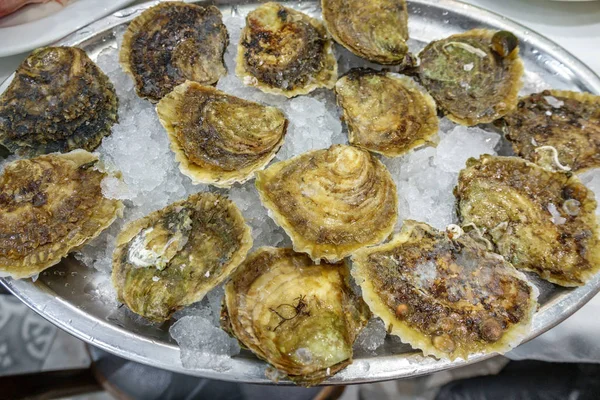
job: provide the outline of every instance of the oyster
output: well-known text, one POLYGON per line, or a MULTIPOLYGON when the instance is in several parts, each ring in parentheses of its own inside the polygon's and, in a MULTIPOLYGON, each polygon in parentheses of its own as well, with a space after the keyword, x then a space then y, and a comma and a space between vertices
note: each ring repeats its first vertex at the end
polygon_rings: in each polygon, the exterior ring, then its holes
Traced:
POLYGON ((391 157, 399 156, 416 147, 427 144, 436 144, 434 138, 438 130, 438 122, 436 104, 429 94, 422 91, 410 78, 393 73, 358 69, 354 69, 338 80, 335 87, 338 103, 343 112, 343 118, 348 126, 349 143, 391 157))
POLYGON ((103 171, 97 156, 83 150, 76 150, 69 153, 42 155, 32 159, 18 160, 6 165, 0 178, 0 276, 10 276, 14 278, 25 278, 33 276, 58 263, 71 252, 98 235, 122 214, 123 205, 120 201, 106 198, 102 195, 101 181, 110 174, 103 171))
POLYGON ((518 39, 509 32, 475 29, 430 43, 422 50, 419 56, 421 61, 419 76, 422 83, 437 102, 438 106, 446 113, 448 118, 457 123, 465 125, 473 125, 492 122, 513 110, 517 106, 518 93, 522 85, 521 78, 524 71, 523 63, 519 57, 518 39))
POLYGON ((179 2, 164 2, 150 8, 131 21, 125 34, 120 52, 120 62, 124 70, 133 77, 138 96, 156 102, 180 84, 190 80, 208 85, 215 84, 226 72, 223 56, 228 43, 228 34, 219 9, 213 6, 207 7, 179 2))
POLYGON ((399 233, 389 243, 360 250, 353 257, 353 275, 361 287, 364 298, 373 313, 383 319, 391 333, 399 336, 402 341, 422 350, 424 354, 446 359, 466 358, 475 353, 502 353, 519 344, 529 330, 532 317, 537 307, 537 289, 529 283, 525 276, 501 257, 488 251, 479 243, 467 235, 457 237, 437 230, 424 223, 407 220, 399 233))
POLYGON ((506 138, 512 142, 514 151, 520 156, 539 164, 544 158, 557 152, 557 160, 551 161, 550 165, 554 165, 579 172, 591 168, 600 167, 600 97, 587 93, 552 90, 539 93, 520 99, 518 106, 513 112, 503 118, 506 132, 506 138))
POLYGON ((339 261, 361 247, 379 243, 391 234, 397 219, 397 198, 395 185, 385 166, 366 151, 348 145, 333 145, 329 149, 315 150, 275 164, 256 174, 256 186, 262 202, 270 211, 275 222, 282 227, 291 238, 296 251, 305 252, 314 260, 325 259, 330 262, 339 261))
POLYGON ((195 82, 188 81, 178 86, 158 103, 157 110, 161 123, 166 129, 182 173, 191 178, 194 183, 208 183, 222 187, 230 186, 236 182, 244 182, 253 176, 254 171, 264 168, 275 155, 282 144, 288 121, 280 110, 238 98, 209 87, 203 86, 195 82))
POLYGON ((534 272, 550 282, 565 286, 581 286, 600 269, 600 254, 599 231, 595 213, 596 201, 592 192, 583 185, 574 174, 550 171, 520 158, 483 155, 480 159, 469 158, 466 168, 460 172, 458 184, 454 191, 458 204, 459 216, 463 223, 476 225, 495 246, 497 252, 502 255, 517 268, 534 272))
POLYGON ((234 269, 243 261, 252 245, 251 233, 239 210, 231 201, 219 195, 208 193, 198 193, 155 212, 126 226, 117 237, 117 246, 113 255, 113 266, 112 277, 119 301, 123 302, 134 312, 154 321, 166 321, 178 309, 202 299, 208 291, 225 280, 234 269))
POLYGON ((332 88, 337 78, 337 62, 333 52, 333 45, 322 23, 300 12, 273 2, 269 2, 262 5, 248 14, 245 27, 242 31, 236 62, 236 73, 246 85, 254 86, 267 93, 280 94, 289 97, 308 93, 318 88, 332 88))
POLYGON ((223 328, 237 338, 241 344, 285 374, 296 383, 305 386, 315 385, 344 368, 352 362, 352 346, 359 332, 366 324, 370 315, 366 304, 352 292, 348 282, 349 274, 347 265, 322 263, 316 266, 305 254, 296 253, 291 249, 263 247, 252 254, 234 273, 225 287, 225 303, 222 315, 223 328))
POLYGON ((32 156, 54 152, 67 152, 79 148, 91 151, 100 145, 103 138, 111 133, 112 125, 118 121, 118 99, 112 84, 109 79, 90 59, 83 50, 72 47, 46 47, 35 50, 18 68, 13 80, 7 89, 0 97, 0 143, 11 151, 23 156, 32 156))
POLYGON ((323 18, 328 30, 336 41, 353 53, 370 61, 381 64, 399 64, 403 62, 408 51, 407 41, 409 36, 408 27, 408 16, 406 0, 322 0, 323 18))

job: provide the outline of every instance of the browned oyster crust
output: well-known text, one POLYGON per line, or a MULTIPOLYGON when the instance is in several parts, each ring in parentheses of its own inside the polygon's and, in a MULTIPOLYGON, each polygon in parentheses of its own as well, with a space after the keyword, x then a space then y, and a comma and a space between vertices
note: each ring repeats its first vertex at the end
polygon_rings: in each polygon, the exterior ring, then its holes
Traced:
POLYGON ((504 352, 517 345, 528 332, 532 316, 536 309, 538 291, 520 272, 498 255, 487 251, 482 245, 465 235, 452 239, 444 232, 439 231, 426 224, 408 220, 404 222, 402 231, 386 244, 360 250, 353 256, 353 275, 361 286, 364 298, 374 314, 382 318, 391 333, 399 336, 402 341, 422 350, 424 354, 453 360, 459 357, 465 359, 476 353, 504 352))
POLYGON ((314 386, 352 363, 352 346, 358 334, 366 324, 370 315, 365 302, 353 293, 349 285, 349 272, 346 263, 334 264, 322 263, 316 266, 307 255, 283 248, 263 247, 252 254, 235 272, 225 288, 225 306, 222 314, 225 330, 233 334, 241 343, 255 354, 289 376, 296 383, 305 386, 314 386))
POLYGON ((0 275, 26 279, 56 264, 69 253, 98 235, 122 214, 123 204, 119 201, 105 198, 102 193, 101 182, 108 174, 98 169, 98 157, 81 149, 65 154, 49 154, 26 160, 19 160, 6 165, 0 179, 0 275))
POLYGON ((355 54, 370 61, 382 64, 399 64, 403 62, 408 51, 407 41, 409 36, 408 25, 408 12, 405 0, 322 0, 323 18, 328 30, 336 41, 355 54))
POLYGON ((385 166, 368 152, 352 146, 334 145, 327 149, 311 151, 285 161, 279 162, 256 174, 256 185, 263 204, 272 212, 271 216, 286 232, 292 239, 295 250, 308 253, 313 260, 325 259, 331 262, 339 261, 361 247, 379 243, 391 234, 397 218, 397 198, 395 185, 385 166))
POLYGON ((393 73, 359 69, 354 69, 337 81, 335 88, 338 103, 343 112, 343 118, 348 126, 349 143, 391 157, 399 156, 416 147, 424 145, 436 145, 435 137, 438 130, 438 122, 436 105, 433 99, 408 77, 393 73))
POLYGON ((35 50, 18 68, 10 85, 0 98, 0 143, 11 151, 23 156, 31 156, 54 152, 67 152, 79 148, 91 151, 100 145, 103 138, 111 133, 112 125, 118 121, 118 99, 112 84, 109 79, 90 59, 82 49, 71 47, 46 47, 35 50))
POLYGON ((252 245, 251 233, 238 208, 225 197, 210 193, 198 193, 155 212, 126 226, 117 238, 117 246, 113 255, 113 265, 112 278, 119 300, 124 303, 134 312, 154 321, 165 321, 178 309, 202 299, 206 293, 226 279, 229 275, 245 258, 252 245))
POLYGON ((177 87, 160 101, 157 108, 160 121, 167 131, 171 144, 182 173, 190 177, 193 183, 207 183, 222 187, 228 187, 237 182, 244 182, 252 177, 255 171, 267 165, 282 145, 288 121, 279 109, 240 99, 210 87, 203 86, 195 82, 188 81, 177 87))
POLYGON ((574 171, 580 172, 590 168, 600 167, 600 97, 587 93, 579 93, 567 91, 550 90, 528 96, 520 99, 517 108, 503 119, 506 131, 506 138, 511 141, 515 152, 520 156, 534 162, 539 162, 545 154, 535 150, 543 146, 553 146, 558 153, 558 159, 560 163, 574 171))
POLYGON ((277 3, 270 2, 262 5, 248 14, 238 47, 236 73, 246 85, 254 86, 267 93, 280 94, 289 97, 308 93, 320 87, 332 88, 337 78, 337 62, 332 49, 332 42, 325 28, 321 22, 303 13, 283 6, 277 3))
POLYGON ((459 216, 464 224, 472 223, 479 227, 495 246, 498 253, 502 255, 517 268, 534 272, 549 281, 564 286, 581 286, 600 269, 600 249, 598 225, 595 213, 597 203, 593 193, 583 185, 574 174, 550 171, 520 158, 483 155, 480 159, 469 158, 466 168, 461 171, 458 184, 454 192, 457 199, 459 216))
POLYGON ((223 56, 228 43, 228 34, 219 9, 213 6, 202 6, 171 1, 161 3, 146 10, 131 22, 124 36, 120 54, 120 62, 124 70, 133 77, 138 96, 156 102, 178 85, 189 79, 207 85, 215 84, 226 72, 223 60, 223 56))

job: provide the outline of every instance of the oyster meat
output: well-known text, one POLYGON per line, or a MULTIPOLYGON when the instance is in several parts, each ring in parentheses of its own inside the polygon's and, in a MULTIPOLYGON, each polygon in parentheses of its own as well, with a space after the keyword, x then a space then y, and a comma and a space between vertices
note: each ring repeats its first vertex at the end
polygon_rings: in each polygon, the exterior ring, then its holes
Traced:
POLYGON ((73 47, 46 47, 35 50, 18 68, 10 85, 0 97, 0 143, 11 151, 23 156, 32 156, 55 152, 68 152, 75 149, 93 150, 100 145, 103 138, 111 133, 111 128, 118 120, 118 100, 113 86, 108 77, 90 59, 83 50, 73 47))
POLYGON ((219 9, 213 6, 202 6, 171 1, 160 3, 146 10, 131 22, 124 36, 119 56, 123 70, 132 76, 138 96, 156 102, 178 85, 190 80, 209 85, 215 84, 227 72, 224 65, 223 56, 228 43, 228 34, 219 9))
POLYGON ((521 78, 524 71, 523 64, 519 56, 518 40, 511 32, 476 29, 432 42, 425 47, 419 55, 421 62, 419 73, 420 80, 449 119, 459 124, 471 126, 482 123, 489 123, 507 114, 517 106, 518 93, 522 85, 521 78))
POLYGON ((333 44, 325 28, 321 22, 303 13, 270 1, 262 5, 248 14, 238 47, 236 66, 236 73, 246 85, 257 87, 264 92, 284 95, 288 97, 305 94, 322 87, 332 89, 337 78, 337 63, 333 50, 333 44))
POLYGON ((112 281, 117 291, 118 300, 125 304, 134 312, 158 323, 167 320, 177 310, 202 299, 206 293, 226 279, 229 275, 245 258, 252 245, 251 233, 238 208, 225 197, 210 193, 198 193, 155 212, 126 226, 117 237, 117 246, 113 255, 112 281))
POLYGON ((600 97, 587 93, 580 93, 565 91, 552 90, 530 95, 520 100, 516 109, 511 113, 503 118, 507 139, 512 142, 514 151, 520 156, 539 164, 548 159, 549 166, 580 172, 587 169, 600 167, 600 97))
POLYGON ((368 152, 352 146, 342 145, 333 145, 329 149, 315 150, 287 160, 279 162, 256 174, 256 185, 262 202, 269 210, 276 223, 282 227, 291 238, 296 251, 305 252, 314 260, 326 259, 330 262, 337 262, 362 247, 379 243, 390 235, 397 220, 397 197, 395 184, 385 166, 368 152))
POLYGON ((424 223, 407 220, 399 233, 389 243, 360 250, 353 257, 353 274, 362 289, 363 295, 372 312, 383 320, 392 334, 399 336, 402 341, 422 350, 424 354, 443 359, 467 358, 474 353, 503 353, 518 345, 529 330, 532 317, 537 307, 538 290, 527 280, 525 276, 499 255, 487 251, 485 247, 467 235, 457 236, 439 231, 424 223))
POLYGON ((354 69, 337 81, 335 88, 338 103, 343 112, 343 117, 348 127, 349 143, 389 157, 399 156, 416 147, 429 144, 434 146, 438 128, 438 122, 436 104, 430 95, 422 90, 410 78, 394 73, 360 69, 354 69))
POLYGON ((467 167, 460 172, 458 184, 454 191, 457 200, 459 216, 463 224, 474 224, 495 246, 495 250, 503 256, 517 268, 534 272, 544 279, 563 286, 581 286, 600 269, 600 253, 599 232, 595 212, 597 204, 593 193, 583 185, 574 174, 550 171, 520 158, 483 155, 478 159, 471 158, 467 162, 467 167))
POLYGON ((370 315, 367 306, 350 288, 348 266, 344 263, 336 264, 322 263, 316 266, 308 256, 285 248, 262 247, 252 254, 234 273, 225 287, 225 302, 221 320, 224 329, 234 336, 256 355, 287 375, 296 383, 305 386, 314 386, 352 363, 353 344, 358 334, 366 324, 370 315))
POLYGON ((228 187, 237 182, 244 182, 253 177, 254 171, 264 168, 275 155, 282 144, 288 121, 279 109, 244 100, 227 94, 210 87, 203 86, 195 82, 188 81, 178 86, 158 103, 157 110, 161 123, 166 129, 182 173, 191 178, 193 183, 207 183, 222 187, 228 187))
POLYGON ((404 61, 408 51, 407 41, 409 36, 408 25, 408 14, 406 0, 322 0, 323 19, 328 30, 336 41, 353 53, 363 58, 376 63, 392 65, 400 64, 404 61))
POLYGON ((104 172, 97 156, 83 150, 76 150, 68 153, 43 155, 30 159, 18 160, 6 165, 0 178, 0 276, 10 276, 14 278, 25 278, 33 276, 58 263, 71 252, 97 236, 117 218, 122 215, 123 205, 120 201, 106 198, 102 193, 101 182, 110 173, 104 172))

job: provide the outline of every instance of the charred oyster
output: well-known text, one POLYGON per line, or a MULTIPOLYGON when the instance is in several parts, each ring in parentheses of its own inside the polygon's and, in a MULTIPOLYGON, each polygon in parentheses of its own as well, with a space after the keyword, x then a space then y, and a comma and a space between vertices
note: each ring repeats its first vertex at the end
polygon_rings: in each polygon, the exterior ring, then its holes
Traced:
POLYGON ((131 21, 125 34, 120 52, 120 62, 124 70, 133 77, 138 96, 156 102, 178 85, 189 79, 207 85, 215 84, 226 72, 223 56, 228 43, 228 34, 219 9, 213 6, 207 7, 179 2, 164 2, 148 9, 131 21))
POLYGON ((549 281, 564 286, 581 286, 600 269, 600 254, 599 231, 595 213, 596 205, 594 194, 583 185, 575 175, 548 170, 520 158, 483 155, 480 159, 469 158, 466 168, 461 171, 458 184, 454 192, 457 199, 459 216, 464 224, 475 224, 495 246, 496 251, 503 256, 517 268, 534 272, 549 281))
POLYGON ((512 142, 514 151, 520 156, 539 164, 549 155, 553 157, 557 152, 557 158, 552 163, 559 167, 579 172, 591 168, 600 167, 600 97, 587 93, 554 90, 530 95, 520 100, 516 109, 510 114, 503 118, 506 132, 506 138, 512 142))
POLYGON ((422 50, 419 56, 421 60, 419 75, 421 82, 437 102, 438 106, 446 113, 448 118, 457 123, 465 125, 472 125, 491 122, 505 115, 516 107, 519 91, 522 85, 521 80, 524 68, 519 55, 518 39, 511 32, 476 29, 430 43, 422 50))
POLYGON ((289 97, 308 93, 320 87, 332 88, 337 78, 337 62, 333 52, 332 42, 321 22, 303 13, 270 1, 262 5, 248 14, 238 47, 236 73, 246 85, 254 86, 267 93, 280 94, 289 97))
POLYGON ((71 252, 98 235, 122 214, 123 204, 119 201, 106 198, 102 193, 101 181, 110 174, 103 171, 97 156, 83 150, 76 150, 69 153, 44 155, 25 160, 18 160, 6 165, 0 178, 0 276, 10 276, 14 278, 25 278, 33 276, 57 263, 71 252))
POLYGON ((113 124, 117 122, 118 99, 112 84, 109 79, 90 59, 83 50, 72 47, 45 47, 34 51, 18 68, 13 80, 7 89, 0 97, 0 143, 11 151, 23 156, 32 156, 54 152, 67 152, 79 148, 91 151, 100 145, 103 137, 109 135, 113 124))
POLYGON ((338 103, 343 112, 343 118, 348 126, 349 143, 391 157, 399 156, 416 147, 427 144, 435 144, 434 138, 438 130, 438 122, 436 104, 429 94, 422 91, 410 78, 393 73, 368 70, 354 69, 337 81, 335 88, 338 103))
POLYGON ((422 350, 424 354, 453 360, 460 357, 466 360, 469 355, 482 352, 489 353, 507 351, 518 344, 528 332, 533 314, 537 307, 537 288, 530 284, 524 275, 498 255, 487 251, 482 245, 466 235, 458 237, 441 232, 424 223, 409 220, 404 222, 402 229, 389 243, 360 250, 353 257, 353 274, 362 289, 363 295, 372 312, 384 321, 392 334, 398 335, 402 341, 422 350))
POLYGON ((178 86, 158 103, 157 110, 161 123, 166 129, 182 173, 191 178, 194 183, 208 183, 222 187, 230 186, 236 182, 244 182, 252 177, 255 170, 264 168, 274 156, 282 144, 287 124, 284 114, 276 108, 265 106, 229 95, 210 87, 203 86, 195 82, 188 81, 178 86))
POLYGON ((379 64, 399 64, 403 62, 408 51, 407 41, 409 36, 408 27, 408 16, 406 0, 322 0, 323 18, 328 30, 336 41, 358 56, 379 64))
POLYGON ((306 252, 314 260, 326 259, 330 262, 339 261, 361 247, 379 243, 391 234, 397 219, 397 198, 395 185, 385 166, 366 151, 348 145, 334 145, 328 149, 311 151, 285 161, 279 162, 256 174, 256 185, 262 202, 270 211, 274 220, 283 228, 292 239, 295 251, 306 252))
POLYGON ((349 285, 349 273, 346 263, 336 264, 322 263, 316 266, 309 257, 289 249, 262 247, 252 254, 234 273, 225 288, 225 303, 222 317, 223 327, 255 354, 289 376, 296 383, 305 386, 313 386, 351 364, 353 344, 359 332, 366 324, 370 314, 365 303, 353 293, 349 285))
POLYGON ((207 292, 225 280, 232 271, 243 261, 252 245, 252 239, 250 231, 237 207, 230 201, 222 196, 209 193, 193 194, 185 200, 174 203, 126 226, 117 237, 117 246, 113 255, 113 265, 112 278, 119 300, 124 303, 134 312, 154 321, 166 321, 178 309, 202 299, 207 292))

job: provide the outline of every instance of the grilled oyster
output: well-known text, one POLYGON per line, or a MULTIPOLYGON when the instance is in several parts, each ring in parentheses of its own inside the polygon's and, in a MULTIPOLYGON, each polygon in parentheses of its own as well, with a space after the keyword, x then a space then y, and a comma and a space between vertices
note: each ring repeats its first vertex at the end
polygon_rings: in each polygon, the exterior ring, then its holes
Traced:
POLYGON ((72 47, 45 47, 34 51, 18 68, 13 80, 7 89, 0 97, 0 144, 22 156, 32 156, 54 152, 67 152, 79 148, 91 151, 100 145, 103 137, 109 135, 113 124, 117 122, 118 99, 112 84, 109 79, 89 58, 83 50, 72 47))
POLYGON ((425 93, 409 78, 393 73, 388 73, 369 70, 354 69, 338 80, 335 87, 338 103, 343 111, 343 118, 348 125, 349 143, 391 157, 399 156, 416 147, 427 144, 435 144, 433 137, 437 134, 438 126, 436 104, 429 94, 425 93))
POLYGON ((211 87, 206 87, 194 82, 189 81, 178 86, 158 103, 157 110, 161 123, 166 129, 182 173, 191 178, 194 183, 208 183, 222 187, 230 186, 236 182, 244 182, 253 176, 254 171, 264 168, 274 156, 282 144, 287 124, 284 114, 276 108, 265 106, 228 95, 211 87))
POLYGON ((101 182, 109 174, 102 170, 97 156, 83 150, 76 150, 69 153, 44 155, 25 160, 18 160, 6 165, 0 179, 0 276, 10 276, 14 278, 25 278, 30 277, 56 264, 71 252, 98 235, 122 214, 123 205, 120 201, 105 198, 102 193, 101 182))
POLYGON ((448 118, 457 123, 465 125, 472 125, 491 122, 505 115, 516 107, 524 68, 519 56, 518 39, 509 32, 475 29, 430 43, 421 52, 419 56, 421 60, 419 75, 421 82, 437 102, 438 106, 447 114, 448 118))
POLYGON ((553 163, 571 170, 580 171, 591 168, 600 167, 600 97, 585 93, 553 90, 539 93, 520 99, 517 108, 503 119, 506 132, 506 138, 512 142, 514 151, 520 156, 537 163, 542 162, 544 157, 557 152, 557 159, 553 163))
POLYGON ((368 321, 369 313, 366 304, 352 292, 348 284, 349 274, 346 263, 334 264, 323 263, 316 265, 304 254, 296 253, 291 249, 263 247, 252 254, 234 273, 225 288, 225 304, 223 315, 224 328, 255 354, 286 374, 298 384, 305 386, 315 385, 352 363, 352 346, 358 334, 368 321))
POLYGON ((209 193, 193 194, 185 200, 174 203, 126 226, 117 238, 117 246, 113 255, 113 265, 112 278, 119 300, 127 305, 133 312, 155 321, 166 321, 178 309, 202 299, 207 292, 225 280, 232 271, 243 261, 252 245, 252 239, 250 231, 237 207, 230 201, 222 196, 209 193))
POLYGON ((223 56, 228 43, 228 34, 219 9, 213 6, 206 7, 180 2, 164 2, 148 9, 131 21, 125 34, 120 52, 120 62, 124 70, 133 77, 138 96, 156 102, 180 84, 190 80, 209 85, 214 84, 226 73, 223 56))
POLYGON ((352 146, 334 145, 328 149, 311 151, 285 161, 279 162, 256 174, 256 185, 263 204, 271 211, 273 219, 284 229, 291 238, 296 251, 306 252, 314 260, 326 259, 330 262, 339 261, 361 247, 379 243, 391 233, 397 219, 397 198, 395 185, 385 166, 366 151, 352 146))
POLYGON ((392 334, 398 335, 402 341, 422 350, 424 354, 453 360, 459 357, 465 359, 475 353, 505 352, 517 345, 528 331, 533 314, 537 307, 537 289, 527 281, 524 275, 498 255, 487 251, 482 245, 466 235, 456 237, 437 230, 424 223, 407 220, 404 224, 401 232, 388 243, 358 251, 353 257, 353 274, 362 289, 363 295, 372 312, 384 321, 392 334))
POLYGON ((406 0, 373 0, 369 1, 357 0, 322 0, 323 18, 328 30, 336 41, 353 53, 370 61, 381 64, 399 64, 403 62, 408 51, 407 41, 409 36, 408 27, 408 16, 406 0))
POLYGON ((333 52, 332 42, 321 22, 302 13, 269 1, 248 14, 238 47, 236 73, 246 85, 254 86, 267 93, 280 94, 289 97, 308 93, 320 87, 332 88, 337 78, 337 62, 333 52))
POLYGON ((461 171, 455 193, 458 203, 459 215, 463 223, 478 226, 494 244, 498 253, 502 255, 517 268, 534 272, 549 281, 564 286, 581 286, 600 269, 600 254, 599 231, 595 213, 596 205, 594 194, 583 185, 575 175, 550 171, 520 158, 483 155, 480 159, 468 159, 466 169, 461 171))

